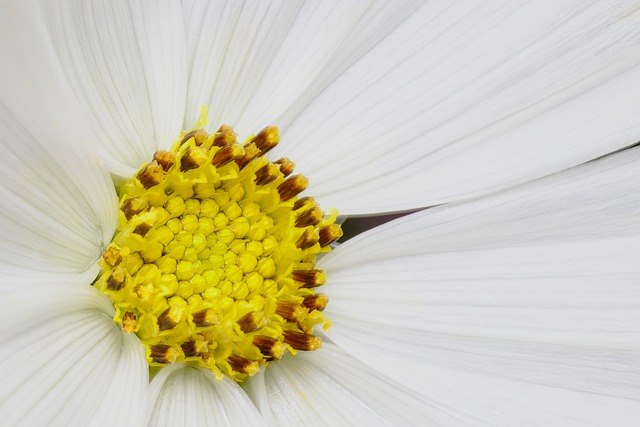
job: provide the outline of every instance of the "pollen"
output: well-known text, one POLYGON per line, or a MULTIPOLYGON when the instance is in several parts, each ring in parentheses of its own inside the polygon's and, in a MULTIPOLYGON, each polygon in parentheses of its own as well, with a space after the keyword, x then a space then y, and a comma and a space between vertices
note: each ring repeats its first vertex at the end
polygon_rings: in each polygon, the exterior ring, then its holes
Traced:
POLYGON ((103 271, 93 285, 110 298, 115 308, 114 320, 124 332, 136 334, 144 346, 150 367, 182 362, 210 369, 219 378, 226 376, 241 382, 284 354, 315 350, 321 346, 321 339, 313 333, 317 325, 330 326, 322 313, 328 302, 326 295, 315 291, 327 281, 327 273, 316 267, 316 256, 327 252, 342 233, 335 221, 337 212, 324 213, 312 197, 298 197, 310 183, 304 175, 293 173, 295 165, 287 157, 271 162, 264 155, 279 143, 279 129, 270 126, 239 144, 233 128, 223 125, 213 135, 204 130, 207 115, 204 111, 194 129, 182 132, 169 151, 158 151, 133 177, 120 184, 120 219, 114 238, 105 250, 100 263, 103 271))

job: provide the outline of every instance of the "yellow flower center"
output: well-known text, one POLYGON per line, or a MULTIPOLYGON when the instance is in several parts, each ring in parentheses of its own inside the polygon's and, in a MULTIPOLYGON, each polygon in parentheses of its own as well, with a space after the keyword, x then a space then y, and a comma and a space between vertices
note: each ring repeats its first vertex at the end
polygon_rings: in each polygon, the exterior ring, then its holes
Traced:
POLYGON ((204 113, 193 131, 183 132, 170 150, 156 152, 152 160, 120 187, 120 220, 114 237, 101 259, 102 273, 94 285, 112 299, 116 312, 114 320, 124 331, 136 334, 145 347, 150 367, 176 362, 187 362, 211 369, 219 377, 225 374, 238 382, 256 373, 262 365, 282 357, 285 351, 314 350, 321 346, 321 340, 312 333, 316 324, 330 325, 321 313, 327 303, 327 297, 314 291, 326 281, 325 272, 315 267, 316 254, 330 250, 329 245, 343 234, 335 221, 336 211, 327 217, 311 197, 297 198, 307 186, 308 180, 302 175, 291 175, 295 165, 285 157, 272 163, 263 155, 279 142, 278 128, 268 127, 239 145, 232 127, 222 126, 214 135, 203 131, 207 118, 204 113))

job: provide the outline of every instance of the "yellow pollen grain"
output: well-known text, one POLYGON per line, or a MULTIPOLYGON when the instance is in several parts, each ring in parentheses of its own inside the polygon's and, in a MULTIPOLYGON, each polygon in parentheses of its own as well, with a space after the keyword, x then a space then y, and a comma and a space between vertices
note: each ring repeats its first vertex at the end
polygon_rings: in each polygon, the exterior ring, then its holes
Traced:
POLYGON ((116 234, 100 262, 103 271, 94 285, 111 298, 116 310, 114 320, 126 333, 135 333, 145 347, 149 366, 182 362, 209 369, 219 378, 226 376, 240 382, 285 353, 320 348, 321 340, 312 333, 315 325, 330 325, 321 312, 328 299, 314 290, 326 281, 326 273, 314 267, 316 255, 330 250, 329 245, 341 235, 335 213, 326 216, 311 198, 298 199, 298 194, 308 186, 308 180, 302 175, 291 175, 295 164, 286 158, 271 163, 264 155, 279 142, 278 128, 269 127, 239 144, 232 127, 222 126, 214 135, 205 132, 206 116, 204 112, 195 128, 180 134, 170 150, 157 152, 150 163, 121 185, 120 219, 116 234))

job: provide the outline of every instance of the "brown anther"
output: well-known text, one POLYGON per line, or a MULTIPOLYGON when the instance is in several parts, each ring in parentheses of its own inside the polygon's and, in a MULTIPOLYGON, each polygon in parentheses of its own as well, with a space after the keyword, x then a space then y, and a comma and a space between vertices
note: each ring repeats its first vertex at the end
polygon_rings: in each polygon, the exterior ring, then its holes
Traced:
POLYGON ((158 344, 150 346, 150 356, 154 362, 164 364, 174 363, 177 359, 178 355, 178 351, 172 347, 168 345, 162 344, 158 344))
POLYGON ((265 185, 270 183, 275 180, 278 176, 279 170, 277 166, 272 163, 269 163, 257 170, 255 174, 256 175, 255 180, 256 185, 265 185))
POLYGON ((212 163, 215 167, 220 167, 240 157, 244 154, 243 148, 237 144, 232 144, 224 147, 217 151, 213 158, 212 163))
POLYGON ((307 178, 300 174, 299 175, 295 175, 288 178, 277 187, 278 192, 282 201, 286 201, 292 198, 297 195, 308 187, 309 182, 307 178))
POLYGON ((301 228, 301 227, 314 226, 319 223, 322 219, 324 214, 318 205, 314 204, 311 208, 298 215, 295 222, 295 226, 301 228))
POLYGON ((252 140, 252 141, 260 151, 263 155, 269 151, 276 146, 279 142, 279 132, 278 128, 273 126, 269 126, 260 131, 252 140))
POLYGON ((315 310, 319 311, 323 311, 325 309, 328 302, 328 297, 324 294, 320 293, 318 294, 310 295, 305 297, 302 304, 306 307, 311 311, 315 310))
POLYGON ((154 225, 149 222, 146 221, 139 224, 134 228, 133 233, 137 234, 143 237, 145 237, 148 232, 152 227, 154 225))
POLYGON ((295 281, 301 283, 300 288, 313 288, 324 285, 327 279, 327 275, 325 271, 317 269, 313 269, 311 270, 294 270, 292 273, 292 277, 295 281))
POLYGON ((290 322, 299 323, 303 321, 306 317, 309 311, 304 307, 298 304, 291 302, 283 301, 279 301, 276 306, 275 312, 286 320, 290 322))
POLYGON ((232 127, 227 125, 221 125, 216 133, 213 144, 211 145, 221 147, 233 144, 235 144, 237 140, 237 135, 232 127))
POLYGON ((175 162, 175 154, 173 153, 162 150, 159 150, 154 154, 153 159, 162 167, 165 172, 167 172, 175 162))
POLYGON ((124 269, 118 265, 111 273, 106 283, 107 288, 112 291, 117 291, 121 290, 124 286, 126 277, 124 269))
POLYGON ((207 151, 200 147, 195 147, 193 146, 188 148, 182 156, 180 160, 180 168, 181 172, 185 172, 189 170, 195 169, 203 164, 207 161, 207 151))
POLYGON ((225 132, 235 133, 235 131, 233 127, 229 125, 223 124, 222 125, 221 124, 216 132, 216 133, 220 133, 225 132))
POLYGON ((190 140, 188 139, 194 138, 195 145, 199 146, 203 144, 208 139, 209 135, 204 129, 197 129, 191 131, 184 135, 181 141, 181 146, 190 140))
POLYGON ((227 360, 229 364, 234 371, 246 374, 251 376, 258 372, 259 368, 259 361, 252 361, 237 355, 231 354, 227 360))
POLYGON ((218 316, 213 309, 204 309, 192 314, 193 321, 196 325, 200 327, 204 327, 211 326, 217 324, 219 320, 218 316))
POLYGON ((331 224, 321 228, 319 232, 319 242, 322 247, 326 246, 334 242, 340 238, 344 234, 339 224, 331 224))
POLYGON ((163 313, 158 316, 157 323, 160 331, 162 331, 174 328, 179 322, 180 318, 176 311, 174 307, 170 307, 163 312, 163 313))
POLYGON ((321 347, 322 342, 319 338, 313 335, 295 331, 291 330, 284 330, 283 333, 284 338, 284 342, 288 344, 292 347, 297 350, 306 351, 316 350, 321 347))
POLYGON ((284 176, 285 177, 289 176, 294 170, 296 164, 287 158, 279 158, 281 159, 275 161, 274 163, 278 164, 280 169, 280 170, 284 176))
POLYGON ((268 324, 268 320, 262 312, 250 312, 239 319, 237 322, 240 328, 244 333, 248 333, 256 331, 262 328, 268 324))
POLYGON ((141 301, 148 301, 151 297, 153 294, 153 284, 146 282, 147 283, 143 283, 135 285, 133 290, 138 297, 141 301))
POLYGON ((134 313, 130 312, 125 312, 123 316, 122 325, 122 330, 123 332, 132 333, 135 331, 137 324, 137 319, 134 313))
POLYGON ((300 198, 294 203, 293 210, 298 210, 304 207, 315 205, 315 200, 311 197, 306 196, 300 198))
POLYGON ((200 353, 197 351, 196 346, 194 341, 188 341, 181 344, 181 348, 186 358, 187 357, 194 357, 199 355, 200 353))
POLYGON ((311 228, 307 228, 298 239, 296 242, 296 246, 300 249, 307 249, 313 246, 318 242, 319 238, 318 234, 316 230, 311 228))
POLYGON ((119 250, 112 246, 109 246, 105 251, 103 255, 104 260, 109 266, 113 267, 117 265, 121 262, 122 258, 120 254, 119 250))
POLYGON ((260 156, 261 154, 260 150, 256 147, 255 143, 251 142, 244 145, 244 155, 236 160, 236 162, 241 169, 245 167, 250 161, 260 156))
POLYGON ((282 342, 274 338, 266 336, 261 335, 257 335, 253 337, 253 343, 267 359, 279 359, 283 356, 285 351, 285 347, 282 342))
POLYGON ((196 342, 196 341, 191 340, 185 342, 181 344, 181 348, 186 358, 187 357, 195 357, 203 355, 207 349, 206 343, 204 341, 200 341, 196 342))
POLYGON ((152 161, 139 172, 137 176, 138 179, 145 189, 148 189, 154 186, 159 184, 163 180, 164 176, 164 171, 162 167, 156 161, 152 161))
POLYGON ((144 211, 148 208, 148 204, 145 198, 141 197, 136 197, 127 199, 123 202, 121 208, 127 220, 129 220, 134 216, 144 211))

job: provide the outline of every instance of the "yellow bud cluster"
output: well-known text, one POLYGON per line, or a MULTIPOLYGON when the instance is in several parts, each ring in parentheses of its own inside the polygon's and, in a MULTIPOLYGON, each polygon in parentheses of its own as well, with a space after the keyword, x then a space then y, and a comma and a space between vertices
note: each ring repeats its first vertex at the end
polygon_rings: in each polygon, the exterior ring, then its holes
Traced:
POLYGON ((239 145, 232 128, 223 125, 216 133, 210 134, 200 128, 181 134, 170 151, 157 151, 152 161, 121 186, 120 219, 116 234, 101 260, 102 273, 94 285, 111 298, 116 309, 114 320, 124 331, 136 334, 145 347, 150 366, 183 361, 210 369, 219 377, 226 376, 241 382, 272 360, 281 358, 285 351, 312 350, 320 347, 320 339, 313 335, 314 325, 328 323, 321 313, 327 302, 327 297, 314 291, 326 281, 326 273, 315 268, 315 255, 331 250, 329 245, 342 235, 335 221, 336 213, 326 216, 311 197, 298 198, 298 194, 307 187, 307 179, 301 175, 290 176, 294 164, 286 158, 270 163, 264 156, 279 140, 277 128, 269 127, 239 145))

